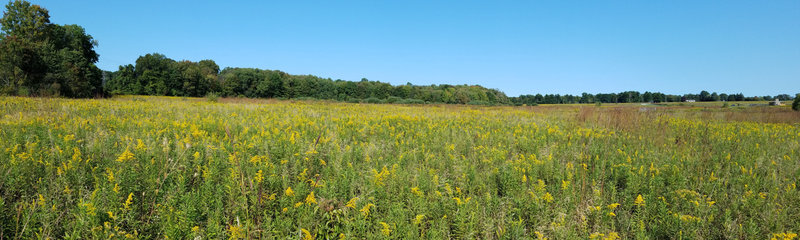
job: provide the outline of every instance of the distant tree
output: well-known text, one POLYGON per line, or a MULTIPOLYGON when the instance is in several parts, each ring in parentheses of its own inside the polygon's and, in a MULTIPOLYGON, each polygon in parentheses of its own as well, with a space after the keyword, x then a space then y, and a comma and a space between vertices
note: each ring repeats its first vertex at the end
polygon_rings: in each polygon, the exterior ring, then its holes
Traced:
POLYGON ((710 100, 708 101, 720 101, 720 96, 715 92, 713 92, 710 97, 710 100))
POLYGON ((796 111, 800 111, 800 94, 796 94, 796 95, 792 104, 792 109, 796 111))
POLYGON ((735 94, 734 101, 744 101, 746 100, 743 94, 741 93, 737 93, 739 94, 735 94))
POLYGON ((114 94, 144 94, 142 86, 136 77, 135 72, 134 65, 128 64, 129 65, 120 66, 116 72, 112 73, 110 79, 106 83, 104 87, 109 93, 114 94))
POLYGON ((704 90, 700 92, 698 99, 695 100, 702 101, 712 101, 710 93, 704 90))
POLYGON ((642 102, 653 102, 653 94, 648 91, 646 91, 642 96, 642 102))
POLYGON ((583 92, 579 101, 581 103, 593 103, 594 101, 594 96, 591 94, 584 92, 583 92))
POLYGON ((180 73, 176 67, 176 62, 159 53, 154 53, 141 56, 137 59, 134 67, 138 82, 143 86, 143 92, 148 95, 175 96, 183 96, 183 83, 181 80, 180 73))

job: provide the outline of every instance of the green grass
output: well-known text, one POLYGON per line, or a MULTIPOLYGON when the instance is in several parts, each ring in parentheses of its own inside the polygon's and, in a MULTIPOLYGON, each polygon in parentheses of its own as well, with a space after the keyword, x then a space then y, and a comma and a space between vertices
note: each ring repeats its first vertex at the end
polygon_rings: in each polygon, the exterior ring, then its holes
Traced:
POLYGON ((800 232, 800 193, 796 188, 800 171, 800 131, 796 114, 784 108, 772 108, 768 111, 737 109, 658 108, 654 111, 640 111, 638 107, 550 106, 528 107, 492 107, 437 105, 380 105, 303 101, 217 100, 133 96, 102 100, 75 100, 7 97, 0 99, 0 217, 0 239, 59 238, 72 239, 151 238, 262 238, 431 239, 456 238, 507 239, 545 238, 556 239, 615 238, 761 239, 800 232))

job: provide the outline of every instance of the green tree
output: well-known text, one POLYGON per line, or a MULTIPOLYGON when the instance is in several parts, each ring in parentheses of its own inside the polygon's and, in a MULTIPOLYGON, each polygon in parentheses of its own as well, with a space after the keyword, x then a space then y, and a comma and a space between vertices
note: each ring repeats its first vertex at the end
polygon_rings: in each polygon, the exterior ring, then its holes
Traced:
POLYGON ((36 90, 42 83, 47 67, 41 53, 46 47, 44 42, 50 23, 48 11, 38 5, 33 5, 26 1, 12 1, 7 4, 3 17, 0 21, 2 28, 0 36, 0 78, 2 78, 4 92, 15 94, 27 95, 30 90, 36 90))
POLYGON ((711 101, 711 97, 710 93, 704 90, 699 94, 699 101, 711 101))
POLYGON ((26 1, 16 0, 9 2, 6 6, 6 10, 0 23, 2 26, 3 35, 14 36, 32 41, 44 41, 48 34, 48 30, 51 26, 49 18, 49 11, 38 5, 34 5, 26 1))
POLYGON ((179 71, 177 71, 176 64, 174 60, 168 58, 162 54, 156 53, 142 55, 136 60, 135 71, 138 80, 143 87, 143 93, 150 95, 158 95, 183 96, 183 83, 181 80, 179 71))
POLYGON ((1 22, 2 30, 0 37, 0 80, 3 92, 22 95, 34 94, 39 95, 62 95, 70 97, 89 97, 102 93, 102 71, 95 66, 99 56, 93 49, 98 43, 78 25, 58 25, 50 23, 48 11, 40 6, 24 1, 16 0, 8 3, 1 22))
POLYGON ((119 70, 113 73, 112 74, 109 81, 105 85, 106 90, 113 94, 144 94, 142 86, 136 77, 134 67, 131 63, 127 65, 119 66, 119 70))
POLYGON ((60 93, 62 95, 72 97, 89 97, 103 93, 102 82, 102 71, 94 64, 98 61, 99 55, 92 49, 98 44, 91 35, 86 34, 84 28, 77 25, 52 25, 50 34, 52 34, 49 41, 56 50, 43 52, 46 59, 50 59, 47 72, 45 76, 45 82, 51 86, 49 90, 60 93))
POLYGON ((792 104, 792 109, 796 111, 800 111, 800 94, 797 94, 794 99, 793 103, 792 104))

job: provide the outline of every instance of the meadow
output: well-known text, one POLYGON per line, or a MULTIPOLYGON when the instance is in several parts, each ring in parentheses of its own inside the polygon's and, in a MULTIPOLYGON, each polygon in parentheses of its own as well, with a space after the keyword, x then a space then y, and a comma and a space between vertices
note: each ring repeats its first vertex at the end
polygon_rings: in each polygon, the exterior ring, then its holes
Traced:
POLYGON ((717 107, 614 105, 578 105, 519 107, 490 107, 455 105, 399 105, 241 99, 220 99, 125 96, 107 99, 85 100, 42 98, 0 97, 0 239, 432 239, 793 239, 800 231, 800 115, 786 107, 717 107))

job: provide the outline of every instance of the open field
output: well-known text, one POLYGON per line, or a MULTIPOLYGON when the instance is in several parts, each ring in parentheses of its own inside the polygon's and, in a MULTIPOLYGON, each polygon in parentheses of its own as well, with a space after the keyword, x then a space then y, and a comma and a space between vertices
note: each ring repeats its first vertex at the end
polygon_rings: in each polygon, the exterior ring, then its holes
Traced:
POLYGON ((717 107, 614 105, 585 105, 518 107, 489 107, 442 105, 382 105, 303 101, 225 99, 213 103, 201 98, 132 97, 95 100, 82 100, 0 97, 0 239, 60 238, 69 239, 183 239, 258 238, 327 239, 435 239, 452 238, 509 239, 762 239, 791 237, 800 232, 800 115, 786 107, 723 108, 717 107))

